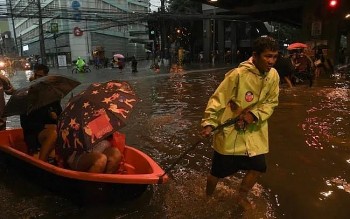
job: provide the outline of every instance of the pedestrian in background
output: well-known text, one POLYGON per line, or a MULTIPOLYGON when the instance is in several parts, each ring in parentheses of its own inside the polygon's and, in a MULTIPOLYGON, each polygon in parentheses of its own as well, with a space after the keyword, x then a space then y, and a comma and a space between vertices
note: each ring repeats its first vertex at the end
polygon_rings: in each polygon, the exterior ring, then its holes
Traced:
POLYGON ((289 57, 284 57, 282 53, 279 52, 279 54, 276 62, 274 66, 274 67, 277 71, 280 77, 280 79, 287 83, 289 88, 292 88, 293 86, 291 80, 290 80, 292 76, 294 71, 294 67, 289 57))
POLYGON ((78 57, 75 66, 76 64, 76 67, 80 73, 84 72, 84 69, 86 64, 84 60, 80 57, 78 57))
POLYGON ((132 56, 131 64, 132 70, 133 74, 134 73, 138 72, 137 67, 138 62, 137 61, 135 56, 132 56))
POLYGON ((5 105, 5 99, 4 94, 10 95, 14 93, 15 90, 7 77, 2 74, 0 74, 0 130, 5 130, 6 128, 6 118, 2 118, 2 115, 4 111, 5 105))
POLYGON ((118 58, 117 60, 117 64, 118 68, 120 70, 120 74, 121 73, 125 66, 125 63, 123 58, 118 58))
POLYGON ((236 118, 236 122, 234 126, 228 126, 218 130, 213 136, 213 147, 214 151, 212 162, 211 170, 207 180, 206 194, 210 196, 214 193, 217 184, 220 179, 234 174, 241 170, 245 170, 245 174, 240 185, 236 203, 247 211, 255 206, 248 199, 248 194, 259 178, 266 170, 265 154, 269 153, 268 136, 268 120, 278 103, 279 89, 279 76, 276 70, 271 67, 275 64, 278 54, 278 44, 272 37, 260 37, 254 40, 252 57, 246 61, 241 63, 238 67, 228 72, 223 80, 209 100, 202 121, 202 136, 206 137, 211 135, 212 130, 229 119, 236 118))
POLYGON ((325 68, 324 66, 325 60, 322 49, 318 49, 315 55, 315 59, 314 64, 316 68, 315 71, 315 77, 317 78, 322 74, 325 72, 325 68))

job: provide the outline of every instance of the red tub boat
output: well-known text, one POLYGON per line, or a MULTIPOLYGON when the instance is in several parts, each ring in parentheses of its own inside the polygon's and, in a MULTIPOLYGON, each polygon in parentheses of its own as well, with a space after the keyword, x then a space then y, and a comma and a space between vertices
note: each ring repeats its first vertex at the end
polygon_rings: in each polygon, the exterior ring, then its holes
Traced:
POLYGON ((168 175, 164 174, 164 170, 151 158, 147 155, 139 150, 129 146, 125 146, 124 155, 124 169, 123 173, 109 174, 100 174, 75 171, 63 168, 57 166, 40 160, 26 153, 28 148, 24 142, 22 129, 12 129, 10 130, 0 131, 0 154, 5 156, 16 166, 21 166, 22 173, 31 175, 34 174, 37 181, 44 182, 44 184, 62 192, 73 194, 83 194, 87 191, 87 196, 93 200, 95 199, 96 191, 92 192, 93 188, 97 188, 99 198, 106 196, 111 196, 118 199, 121 199, 138 196, 146 190, 149 185, 165 183, 168 179, 168 175))

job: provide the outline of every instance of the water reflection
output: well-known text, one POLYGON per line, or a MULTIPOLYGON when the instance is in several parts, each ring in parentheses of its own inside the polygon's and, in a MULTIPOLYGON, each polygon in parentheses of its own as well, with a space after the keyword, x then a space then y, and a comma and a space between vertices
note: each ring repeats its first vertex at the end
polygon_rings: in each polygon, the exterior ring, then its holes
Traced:
POLYGON ((348 144, 349 140, 350 132, 348 128, 350 124, 350 119, 348 107, 350 98, 350 90, 345 88, 341 87, 339 88, 331 89, 329 88, 321 90, 314 95, 315 103, 308 109, 306 109, 308 115, 305 121, 301 125, 302 128, 306 136, 306 142, 308 146, 319 149, 323 149, 325 147, 330 147, 335 149, 344 150, 350 149, 348 144))
POLYGON ((256 184, 252 190, 251 198, 253 198, 256 205, 256 210, 249 212, 244 212, 234 203, 237 191, 235 188, 239 187, 240 179, 235 177, 229 177, 219 183, 215 192, 212 197, 207 197, 205 193, 206 174, 191 171, 189 175, 188 170, 180 171, 175 175, 176 180, 171 182, 170 183, 165 199, 165 203, 167 207, 167 218, 275 218, 272 203, 269 202, 267 193, 263 187, 260 184, 256 184))
MULTIPOLYGON (((236 208, 233 200, 241 178, 240 174, 223 180, 219 185, 213 198, 207 198, 204 194, 206 175, 210 168, 210 159, 212 154, 211 141, 205 141, 192 151, 171 170, 171 179, 168 184, 154 187, 146 194, 133 202, 92 208, 77 206, 62 198, 30 183, 30 180, 7 172, 7 168, 0 165, 0 194, 0 218, 74 218, 95 216, 102 218, 200 218, 325 218, 347 218, 350 212, 345 204, 350 202, 349 185, 350 180, 349 167, 350 162, 349 151, 349 82, 341 78, 334 80, 320 78, 315 83, 315 87, 309 88, 301 86, 291 89, 281 88, 280 103, 270 121, 270 152, 267 156, 268 169, 254 189, 249 198, 253 200, 257 207, 254 211, 244 212, 236 208), (27 195, 23 193, 22 188, 26 191, 27 195)), ((113 79, 124 79, 129 81, 140 99, 129 119, 127 126, 120 131, 126 133, 127 143, 140 149, 148 154, 164 168, 168 167, 187 149, 199 140, 200 122, 209 97, 223 78, 226 71, 184 73, 167 75, 139 72, 137 76, 106 71, 101 71, 97 73, 73 75, 83 83, 72 92, 76 95, 93 81, 101 81, 113 79)), ((10 79, 16 88, 28 83, 26 74, 17 74, 10 79)), ((8 122, 10 127, 19 127, 18 117, 9 117, 8 122)), ((64 106, 69 96, 62 101, 64 106)), ((67 76, 73 76, 68 71, 67 76)))
POLYGON ((337 187, 337 188, 345 191, 346 192, 350 193, 350 182, 349 184, 346 180, 339 177, 334 177, 336 178, 332 178, 328 180, 326 180, 326 184, 329 186, 333 187, 333 186, 337 187))

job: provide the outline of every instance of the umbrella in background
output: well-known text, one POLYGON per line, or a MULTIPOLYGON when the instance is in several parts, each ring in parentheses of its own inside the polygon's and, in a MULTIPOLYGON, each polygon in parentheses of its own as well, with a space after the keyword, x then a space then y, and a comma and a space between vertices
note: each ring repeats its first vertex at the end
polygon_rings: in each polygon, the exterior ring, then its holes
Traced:
POLYGON ((309 47, 306 45, 307 44, 297 42, 295 43, 290 44, 287 48, 287 50, 302 49, 309 47))
POLYGON ((46 105, 62 99, 71 91, 81 83, 72 78, 60 75, 49 75, 37 79, 31 82, 25 87, 19 89, 14 92, 11 96, 5 107, 3 116, 7 117, 10 116, 23 114, 27 114, 34 110, 46 105))
POLYGON ((134 93, 128 83, 116 81, 115 80, 102 83, 95 83, 91 85, 86 89, 70 100, 58 119, 58 146, 56 149, 63 159, 67 159, 74 152, 79 154, 84 152, 91 151, 94 145, 125 125, 127 117, 128 117, 137 99, 134 93))
POLYGON ((114 60, 120 59, 124 59, 125 57, 121 54, 114 54, 113 58, 114 56, 114 60))

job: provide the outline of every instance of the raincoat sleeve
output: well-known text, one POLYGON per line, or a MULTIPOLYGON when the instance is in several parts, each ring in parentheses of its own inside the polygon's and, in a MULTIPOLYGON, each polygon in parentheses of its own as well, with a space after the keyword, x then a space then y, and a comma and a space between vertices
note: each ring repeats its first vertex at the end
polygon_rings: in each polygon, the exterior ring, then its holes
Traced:
POLYGON ((226 74, 225 78, 218 87, 209 100, 206 108, 204 114, 201 125, 204 127, 209 125, 214 127, 214 128, 218 126, 220 121, 219 117, 220 117, 229 102, 232 98, 233 93, 234 94, 237 87, 238 81, 238 71, 232 70, 226 74))
POLYGON ((80 59, 78 59, 76 65, 79 67, 81 67, 85 65, 85 64, 84 60, 80 59))
POLYGON ((261 104, 258 104, 257 106, 250 110, 258 120, 258 122, 263 122, 267 120, 272 114, 274 110, 274 108, 278 105, 279 87, 279 77, 277 72, 275 70, 273 78, 272 76, 272 78, 273 82, 271 83, 270 88, 261 104))

